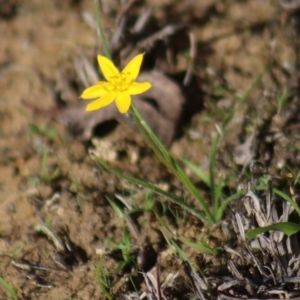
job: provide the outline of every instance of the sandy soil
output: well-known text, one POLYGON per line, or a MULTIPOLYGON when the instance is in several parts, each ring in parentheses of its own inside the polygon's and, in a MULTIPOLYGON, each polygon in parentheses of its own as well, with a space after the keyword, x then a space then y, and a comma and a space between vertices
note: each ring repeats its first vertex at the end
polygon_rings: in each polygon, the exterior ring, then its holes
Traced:
MULTIPOLYGON (((87 84, 82 77, 81 64, 86 63, 97 71, 95 56, 103 51, 96 33, 93 0, 45 1, 37 0, 25 1, 0 1, 0 258, 0 275, 18 291, 19 299, 106 299, 97 282, 96 270, 100 257, 99 253, 111 250, 104 258, 104 267, 111 271, 112 288, 109 293, 118 300, 127 292, 134 291, 130 277, 141 292, 145 286, 133 263, 118 272, 114 272, 122 258, 113 241, 121 241, 125 221, 120 219, 107 200, 112 199, 124 207, 120 198, 142 209, 147 196, 144 192, 98 167, 87 152, 93 147, 104 153, 112 166, 129 174, 148 180, 180 195, 184 194, 180 185, 157 161, 140 136, 123 122, 119 126, 114 122, 105 122, 97 115, 87 116, 79 96, 87 84), (65 110, 74 108, 72 126, 90 129, 85 138, 65 124, 65 110), (46 233, 48 227, 56 238, 46 233)), ((149 0, 133 1, 129 8, 117 1, 103 1, 104 23, 109 40, 123 24, 122 38, 113 47, 113 56, 121 66, 137 52, 146 51, 143 72, 159 70, 176 85, 184 102, 184 108, 171 124, 179 132, 171 138, 170 151, 178 159, 184 157, 200 165, 207 166, 212 142, 226 112, 235 109, 235 114, 228 126, 221 142, 217 163, 218 169, 217 176, 232 176, 236 178, 228 183, 228 189, 236 189, 237 179, 253 159, 259 159, 274 176, 280 176, 287 165, 293 166, 295 174, 299 168, 298 100, 296 92, 288 99, 288 106, 278 107, 278 100, 285 87, 292 92, 297 90, 297 56, 296 49, 298 38, 295 23, 299 22, 295 10, 284 8, 276 1, 247 0, 202 1, 149 0), (148 10, 150 17, 146 25, 139 30, 135 20, 148 10), (195 50, 190 81, 186 76, 189 71, 189 54, 195 50), (170 25, 171 33, 163 32, 159 40, 152 35, 170 25), (243 98, 252 85, 262 75, 261 79, 243 103, 243 98)), ((164 215, 164 209, 159 204, 161 200, 154 197, 153 208, 133 215, 130 219, 138 229, 129 230, 133 259, 146 254, 150 270, 158 261, 162 268, 162 277, 181 268, 171 256, 154 213, 158 213, 170 223, 170 228, 187 238, 195 238, 201 232, 201 224, 191 216, 176 224, 171 214, 164 215)), ((180 276, 169 293, 182 299, 188 299, 184 276, 180 276)), ((159 105, 170 100, 168 93, 162 98, 156 99, 159 105)), ((0 299, 9 299, 6 291, 0 286, 0 299)), ((196 256, 195 250, 185 249, 190 257, 196 256)), ((160 127, 163 135, 167 129, 160 127)))

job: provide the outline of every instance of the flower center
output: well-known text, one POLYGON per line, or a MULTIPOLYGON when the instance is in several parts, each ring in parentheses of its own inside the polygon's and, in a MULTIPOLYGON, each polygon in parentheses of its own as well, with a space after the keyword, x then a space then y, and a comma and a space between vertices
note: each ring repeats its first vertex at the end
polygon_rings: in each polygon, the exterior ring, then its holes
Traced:
POLYGON ((113 91, 119 92, 123 92, 127 90, 129 90, 128 89, 132 82, 128 80, 128 74, 121 73, 117 76, 114 76, 109 78, 109 83, 113 91))

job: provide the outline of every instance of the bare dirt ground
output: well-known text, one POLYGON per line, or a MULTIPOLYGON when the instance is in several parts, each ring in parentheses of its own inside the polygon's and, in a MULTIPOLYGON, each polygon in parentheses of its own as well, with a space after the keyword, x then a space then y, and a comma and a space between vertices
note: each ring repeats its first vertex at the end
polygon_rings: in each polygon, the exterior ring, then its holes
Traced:
MULTIPOLYGON (((114 168, 183 194, 180 184, 159 164, 138 133, 131 129, 126 120, 119 118, 113 110, 108 116, 85 113, 80 94, 90 84, 84 75, 83 67, 93 68, 88 72, 97 76, 96 55, 102 52, 101 42, 97 36, 93 0, 45 1, 38 0, 24 1, 0 1, 0 258, 0 276, 17 290, 19 299, 106 299, 97 281, 96 270, 100 257, 99 253, 115 247, 114 241, 120 242, 124 233, 124 223, 113 210, 108 198, 117 201, 123 197, 129 201, 131 194, 136 194, 135 205, 144 209, 142 214, 138 212, 133 218, 140 230, 129 230, 133 259, 145 255, 149 265, 144 268, 149 270, 159 262, 163 278, 172 273, 180 272, 180 264, 169 255, 167 243, 160 232, 156 214, 166 219, 177 234, 190 239, 196 239, 203 226, 192 217, 187 217, 177 225, 172 215, 154 199, 153 207, 147 210, 143 205, 146 194, 97 166, 87 152, 92 148, 101 151, 114 168), (58 237, 51 238, 48 228, 58 237)), ((158 134, 170 148, 171 153, 178 159, 185 158, 201 166, 207 166, 212 142, 227 113, 234 110, 234 115, 227 127, 219 147, 216 176, 232 177, 227 184, 227 190, 235 190, 239 180, 253 159, 260 160, 271 175, 281 180, 287 170, 297 176, 299 169, 299 116, 298 83, 299 7, 291 1, 245 0, 206 0, 200 1, 147 0, 143 1, 103 1, 104 24, 111 47, 116 64, 123 65, 137 53, 146 51, 143 72, 152 78, 155 91, 147 96, 156 102, 155 110, 142 103, 140 108, 147 114, 149 123, 156 128, 158 134), (159 123, 166 119, 164 107, 172 114, 167 123, 159 123), (161 82, 154 73, 157 69, 164 75, 161 82), (143 23, 142 15, 148 21, 143 23), (246 94, 255 82, 253 89, 246 94)), ((111 271, 111 288, 109 292, 113 298, 122 299, 122 295, 134 291, 133 283, 141 293, 145 288, 142 277, 134 271, 134 263, 114 273, 122 258, 119 250, 103 257, 105 268, 111 271)), ((168 292, 170 299, 189 299, 191 293, 182 273, 168 292)), ((0 285, 0 299, 9 299, 7 292, 0 285)), ((188 257, 197 257, 197 251, 186 248, 188 257)))

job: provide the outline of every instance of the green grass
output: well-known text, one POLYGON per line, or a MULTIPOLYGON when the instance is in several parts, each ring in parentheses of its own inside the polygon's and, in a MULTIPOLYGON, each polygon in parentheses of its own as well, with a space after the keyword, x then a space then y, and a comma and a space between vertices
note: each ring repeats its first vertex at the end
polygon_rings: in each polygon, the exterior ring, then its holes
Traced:
POLYGON ((118 241, 112 238, 108 238, 105 240, 105 244, 109 244, 110 245, 109 250, 112 252, 116 251, 120 251, 122 255, 122 260, 119 262, 118 267, 113 271, 117 272, 123 269, 129 265, 135 265, 136 267, 136 262, 134 257, 132 254, 132 245, 130 233, 127 224, 126 224, 130 210, 128 213, 124 213, 123 209, 117 205, 114 201, 107 197, 107 199, 116 214, 121 221, 122 219, 123 225, 123 230, 122 237, 121 241, 118 241))
POLYGON ((39 126, 30 122, 27 129, 28 135, 29 140, 33 141, 37 138, 39 142, 36 150, 41 160, 41 171, 39 175, 33 176, 29 178, 29 182, 36 186, 40 185, 43 181, 44 183, 49 184, 56 179, 61 175, 61 173, 58 167, 53 170, 50 170, 49 165, 49 159, 51 151, 49 145, 55 142, 59 137, 58 132, 54 129, 44 124, 39 126))
POLYGON ((1 276, 0 277, 0 287, 1 285, 6 292, 8 296, 9 295, 12 299, 17 300, 18 298, 18 294, 16 289, 10 284, 1 276))
POLYGON ((110 290, 112 282, 111 281, 109 271, 104 267, 103 262, 103 256, 101 255, 98 263, 96 267, 96 276, 98 284, 98 285, 105 296, 108 300, 112 300, 113 299, 110 294, 110 290))

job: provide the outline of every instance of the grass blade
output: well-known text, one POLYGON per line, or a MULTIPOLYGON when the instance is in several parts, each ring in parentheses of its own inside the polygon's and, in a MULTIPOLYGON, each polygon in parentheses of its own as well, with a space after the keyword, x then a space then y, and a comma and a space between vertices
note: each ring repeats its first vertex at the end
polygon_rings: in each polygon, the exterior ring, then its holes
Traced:
POLYGON ((283 223, 278 223, 274 224, 264 227, 256 228, 252 230, 250 230, 246 233, 246 237, 247 239, 251 239, 255 238, 258 234, 267 232, 268 231, 279 231, 284 233, 285 235, 290 236, 300 231, 300 225, 295 223, 289 222, 281 222, 283 223))
POLYGON ((153 185, 144 181, 133 177, 118 171, 113 168, 102 159, 98 156, 95 153, 91 152, 92 155, 95 160, 102 166, 110 172, 121 178, 123 178, 136 185, 141 186, 150 190, 157 194, 158 194, 167 198, 184 209, 198 218, 205 223, 207 223, 207 221, 203 213, 195 208, 194 206, 190 205, 185 202, 180 198, 153 185))
POLYGON ((11 286, 8 282, 4 280, 4 278, 0 276, 0 284, 14 300, 17 300, 18 298, 17 290, 11 286))
POLYGON ((193 163, 185 159, 182 159, 182 161, 195 175, 209 187, 210 187, 210 182, 209 177, 201 168, 197 166, 193 163))
POLYGON ((134 104, 132 104, 131 109, 132 114, 138 127, 143 135, 143 136, 148 144, 152 149, 156 155, 165 165, 182 183, 185 187, 198 201, 206 216, 205 224, 214 224, 215 222, 214 218, 209 208, 209 207, 205 201, 201 196, 195 186, 190 180, 179 165, 175 161, 169 153, 165 147, 156 136, 151 129, 146 123, 136 108, 134 104))

